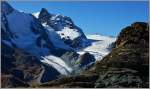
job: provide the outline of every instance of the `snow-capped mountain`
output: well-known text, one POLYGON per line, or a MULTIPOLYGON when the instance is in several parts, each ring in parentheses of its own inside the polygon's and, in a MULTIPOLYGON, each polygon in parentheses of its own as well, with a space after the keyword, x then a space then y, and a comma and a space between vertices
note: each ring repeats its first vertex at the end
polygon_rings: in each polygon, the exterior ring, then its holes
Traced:
POLYGON ((74 24, 70 17, 65 16, 58 14, 52 14, 48 12, 45 8, 42 8, 40 12, 34 13, 33 14, 43 25, 44 26, 48 26, 52 27, 61 38, 64 42, 65 43, 70 46, 74 48, 85 47, 87 44, 87 39, 82 30, 74 24))
MULTIPOLYGON (((12 50, 17 53, 14 58, 14 56, 13 52, 10 53, 6 51, 7 52, 2 52, 4 57, 3 56, 4 64, 7 64, 7 62, 14 64, 10 61, 5 61, 9 59, 14 59, 16 63, 14 69, 13 65, 12 70, 8 73, 14 75, 14 74, 13 70, 18 67, 17 63, 20 63, 22 65, 29 66, 29 70, 27 71, 31 71, 32 67, 32 63, 39 66, 36 70, 36 67, 35 70, 40 71, 36 77, 32 73, 25 72, 23 68, 19 66, 18 70, 22 73, 23 73, 22 77, 23 75, 22 81, 24 81, 28 83, 33 82, 37 83, 45 82, 58 78, 58 76, 62 75, 64 76, 78 73, 83 70, 88 68, 93 64, 95 63, 95 59, 98 60, 105 56, 106 55, 110 52, 110 46, 115 40, 115 38, 108 37, 99 35, 87 35, 87 38, 84 34, 80 28, 76 26, 73 22, 69 17, 57 14, 53 14, 49 13, 46 9, 42 9, 40 13, 34 13, 34 15, 22 12, 19 11, 10 6, 7 2, 3 1, 1 7, 2 11, 1 9, 2 14, 1 17, 1 26, 2 38, 1 42, 3 46, 3 51, 8 50, 12 50), (26 64, 26 61, 28 61, 30 65, 26 64), (18 53, 18 50, 21 51, 21 54, 18 53), (34 59, 34 61, 33 61, 29 59, 34 59), (23 59, 20 58, 23 56, 23 59)), ((8 69, 9 70, 6 65, 1 66, 5 66, 4 70, 8 69)), ((15 71, 16 74, 19 71, 15 71)))
MULTIPOLYGON (((64 43, 58 35, 58 34, 55 33, 53 29, 47 29, 44 27, 42 25, 35 17, 30 14, 24 13, 25 12, 20 12, 14 9, 6 2, 2 2, 2 39, 2 43, 3 43, 11 47, 12 48, 17 48, 23 50, 23 51, 28 53, 33 56, 36 56, 41 62, 45 63, 46 59, 50 59, 46 57, 52 55, 53 55, 53 59, 54 60, 56 60, 54 58, 58 58, 55 56, 61 55, 66 52, 72 50, 70 47, 65 44, 64 43)), ((49 66, 51 66, 60 73, 63 74, 61 71, 62 70, 57 70, 57 67, 56 67, 51 64, 53 61, 49 61, 49 62, 46 63, 49 64, 49 66)), ((53 64, 63 65, 63 61, 60 57, 59 59, 61 59, 56 61, 61 61, 59 62, 54 62, 53 64)), ((61 69, 67 70, 65 69, 69 67, 60 66, 63 68, 61 69)), ((56 74, 55 76, 57 76, 56 74)))

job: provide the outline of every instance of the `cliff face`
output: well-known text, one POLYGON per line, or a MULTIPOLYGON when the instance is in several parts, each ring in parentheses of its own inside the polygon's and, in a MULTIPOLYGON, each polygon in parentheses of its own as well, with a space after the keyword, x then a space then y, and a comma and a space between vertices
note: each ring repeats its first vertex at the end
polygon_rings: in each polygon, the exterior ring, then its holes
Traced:
POLYGON ((96 65, 100 66, 99 65, 103 66, 102 65, 106 67, 129 68, 137 70, 144 70, 141 68, 145 68, 149 66, 148 52, 149 44, 149 33, 148 24, 139 22, 133 24, 132 25, 127 27, 123 29, 119 35, 117 40, 116 41, 116 46, 109 55, 108 55, 101 61, 96 64, 96 65))
POLYGON ((132 25, 125 28, 121 31, 115 43, 115 46, 111 53, 109 54, 100 61, 95 64, 91 69, 84 72, 77 76, 72 77, 68 77, 59 79, 52 82, 47 83, 40 86, 41 87, 47 86, 48 87, 95 87, 104 88, 111 87, 109 88, 116 87, 149 87, 149 40, 149 28, 147 23, 141 22, 135 22, 137 23, 133 23, 132 25), (90 78, 92 79, 88 81, 88 78, 90 78), (63 79, 67 81, 62 82, 63 79))
POLYGON ((106 56, 102 61, 98 62, 95 66, 95 71, 98 72, 106 71, 108 72, 105 72, 109 74, 105 75, 105 78, 101 79, 99 77, 98 83, 95 85, 98 87, 148 87, 149 71, 149 30, 148 25, 147 23, 139 22, 135 22, 137 23, 133 23, 132 25, 125 28, 120 33, 116 42, 116 46, 109 55, 106 56), (110 85, 108 85, 106 83, 107 81, 110 85), (107 77, 108 76, 110 77, 107 77))

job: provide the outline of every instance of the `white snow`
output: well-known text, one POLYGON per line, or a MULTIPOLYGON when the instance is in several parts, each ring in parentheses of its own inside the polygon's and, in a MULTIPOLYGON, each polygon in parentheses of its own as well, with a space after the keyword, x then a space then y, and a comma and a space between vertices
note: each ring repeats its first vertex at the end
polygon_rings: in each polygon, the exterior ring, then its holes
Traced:
POLYGON ((49 34, 50 36, 49 37, 54 45, 56 47, 66 49, 71 49, 71 47, 67 45, 62 41, 60 37, 55 31, 51 30, 51 32, 49 29, 49 34))
POLYGON ((47 26, 47 22, 43 23, 42 22, 42 26, 46 29, 50 31, 54 31, 54 29, 48 25, 47 26))
POLYGON ((94 55, 96 59, 96 60, 100 60, 110 52, 110 50, 108 49, 111 44, 111 43, 115 42, 116 38, 106 36, 98 35, 87 35, 87 37, 90 41, 91 39, 91 45, 87 47, 82 49, 83 50, 78 50, 77 52, 82 55, 83 54, 86 52, 88 52, 94 55))
POLYGON ((57 20, 55 19, 59 20, 61 19, 57 17, 61 15, 59 14, 57 14, 53 16, 52 15, 51 20, 57 20))
POLYGON ((81 35, 79 32, 78 33, 76 29, 72 29, 68 27, 63 27, 65 28, 60 31, 57 31, 57 32, 61 37, 61 38, 69 39, 73 40, 81 35), (68 37, 69 37, 70 38, 68 38, 68 37))
POLYGON ((40 13, 41 12, 36 12, 31 14, 36 17, 37 19, 38 17, 40 13))
POLYGON ((41 26, 48 27, 49 27, 46 22, 41 24, 43 25, 41 26))
POLYGON ((42 56, 43 60, 41 60, 41 62, 46 63, 50 65, 63 75, 67 75, 72 72, 72 68, 67 65, 61 58, 54 56, 50 55, 48 56, 43 57, 42 56))
POLYGON ((65 41, 62 41, 59 35, 60 34, 57 34, 54 30, 54 29, 47 25, 46 24, 46 23, 41 24, 48 30, 49 39, 50 39, 54 46, 59 48, 66 49, 71 49, 71 47, 70 47, 63 42, 65 41))

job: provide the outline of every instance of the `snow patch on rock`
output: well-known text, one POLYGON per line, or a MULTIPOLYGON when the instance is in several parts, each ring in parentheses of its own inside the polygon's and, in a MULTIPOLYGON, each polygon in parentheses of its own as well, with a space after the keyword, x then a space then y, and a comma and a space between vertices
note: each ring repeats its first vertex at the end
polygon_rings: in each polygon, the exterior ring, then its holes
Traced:
POLYGON ((40 61, 47 64, 48 64, 53 67, 59 72, 63 75, 67 75, 72 72, 73 69, 66 64, 61 58, 51 55, 43 57, 42 58, 44 59, 40 61))
POLYGON ((40 13, 41 12, 36 12, 31 14, 36 17, 37 19, 38 17, 40 13))
POLYGON ((81 35, 77 30, 78 29, 72 29, 68 27, 63 27, 65 28, 60 31, 57 31, 57 32, 61 37, 62 38, 69 39, 73 40, 81 35))

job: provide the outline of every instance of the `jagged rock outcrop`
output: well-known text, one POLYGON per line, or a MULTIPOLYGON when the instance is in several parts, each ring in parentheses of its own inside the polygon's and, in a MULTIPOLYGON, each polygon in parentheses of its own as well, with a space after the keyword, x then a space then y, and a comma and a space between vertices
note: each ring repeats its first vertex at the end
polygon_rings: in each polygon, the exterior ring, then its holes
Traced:
MULTIPOLYGON (((148 87, 149 71, 149 50, 148 52, 149 46, 149 28, 147 23, 141 22, 135 22, 137 23, 133 23, 132 25, 125 28, 120 33, 116 42, 116 48, 113 49, 111 53, 107 56, 100 62, 97 63, 95 69, 97 71, 101 71, 104 69, 107 71, 113 71, 112 68, 118 68, 116 69, 125 68, 130 69, 137 72, 133 73, 134 72, 128 73, 126 72, 122 74, 120 70, 118 74, 117 73, 118 78, 114 78, 114 82, 117 81, 116 84, 108 83, 112 85, 107 86, 106 83, 104 87, 148 87), (125 80, 125 78, 127 79, 129 80, 125 80), (120 78, 121 80, 117 79, 120 78)), ((109 80, 110 79, 116 75, 115 73, 112 73, 112 77, 105 78, 109 80)), ((122 71, 127 71, 124 69, 122 69, 122 71)))
POLYGON ((117 40, 116 42, 116 46, 109 55, 104 58, 101 62, 99 62, 101 66, 103 65, 107 67, 125 67, 133 69, 141 70, 141 71, 146 68, 147 70, 149 63, 148 55, 149 41, 149 31, 148 24, 143 22, 136 22, 130 26, 123 29, 119 35, 117 40), (137 27, 138 26, 140 27, 137 27))
POLYGON ((42 23, 48 22, 51 17, 51 14, 44 8, 42 8, 40 13, 38 17, 39 17, 39 21, 42 23))
POLYGON ((84 53, 84 54, 80 56, 77 62, 78 65, 79 63, 79 66, 85 68, 83 69, 88 69, 94 64, 96 60, 95 60, 94 56, 89 53, 84 53))
POLYGON ((0 2, 2 3, 1 6, 1 10, 2 14, 3 14, 7 15, 13 11, 14 11, 13 7, 11 7, 6 1, 2 1, 4 2, 0 2))

